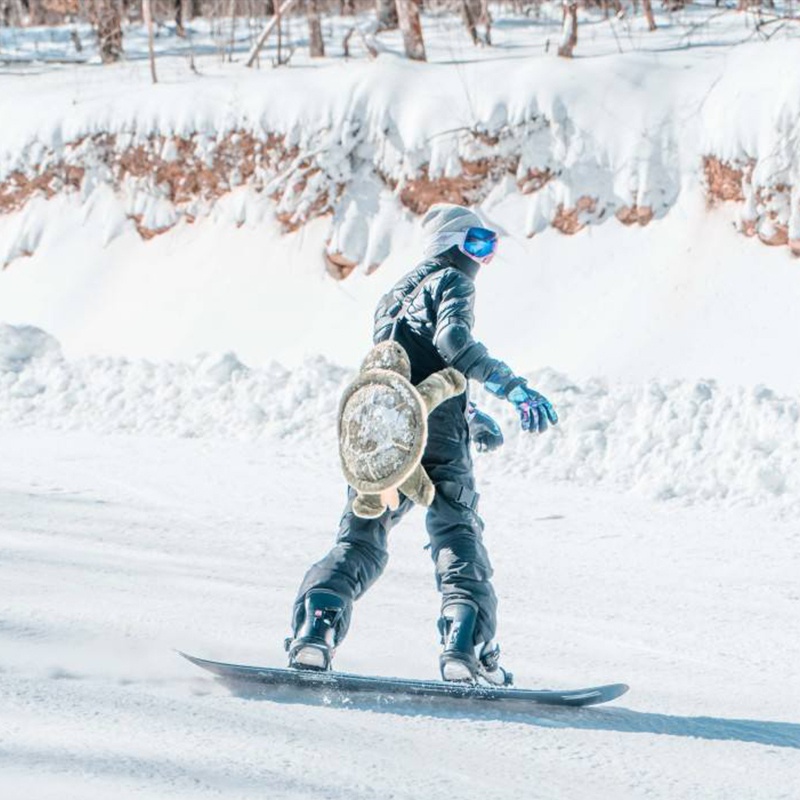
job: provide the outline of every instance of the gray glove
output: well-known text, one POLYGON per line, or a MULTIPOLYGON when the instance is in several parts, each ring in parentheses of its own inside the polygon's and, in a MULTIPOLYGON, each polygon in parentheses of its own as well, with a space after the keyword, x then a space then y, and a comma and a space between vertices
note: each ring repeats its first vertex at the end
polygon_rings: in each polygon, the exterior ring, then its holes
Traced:
POLYGON ((503 434, 498 424, 487 414, 478 410, 474 402, 468 402, 467 419, 471 438, 475 443, 478 452, 487 452, 499 448, 504 442, 503 434))

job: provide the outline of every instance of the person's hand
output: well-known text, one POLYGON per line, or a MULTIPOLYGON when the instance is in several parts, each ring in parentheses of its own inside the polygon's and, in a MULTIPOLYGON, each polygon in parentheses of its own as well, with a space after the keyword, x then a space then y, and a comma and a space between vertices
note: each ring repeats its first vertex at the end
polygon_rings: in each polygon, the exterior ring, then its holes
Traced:
POLYGON ((487 452, 499 448, 504 442, 503 434, 498 424, 487 414, 478 410, 475 404, 470 402, 468 406, 467 416, 471 438, 475 443, 478 452, 487 452))
POLYGON ((524 384, 520 384, 512 389, 507 395, 507 399, 514 404, 520 417, 521 426, 523 431, 543 433, 547 428, 549 424, 555 425, 558 421, 558 417, 551 403, 542 395, 524 384))

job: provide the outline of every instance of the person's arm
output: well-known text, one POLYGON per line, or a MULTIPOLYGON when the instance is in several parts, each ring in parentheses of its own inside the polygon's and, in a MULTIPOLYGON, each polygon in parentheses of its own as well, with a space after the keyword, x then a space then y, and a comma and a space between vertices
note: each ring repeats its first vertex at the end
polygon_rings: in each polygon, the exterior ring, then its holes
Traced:
POLYGON ((549 424, 557 424, 558 417, 550 402, 539 393, 528 387, 525 379, 515 374, 507 364, 491 356, 485 346, 473 338, 475 286, 470 279, 454 271, 442 277, 441 294, 437 307, 436 327, 433 342, 439 353, 447 364, 454 367, 471 379, 481 382, 489 392, 502 399, 507 399, 515 405, 519 414, 523 430, 544 432, 549 424))

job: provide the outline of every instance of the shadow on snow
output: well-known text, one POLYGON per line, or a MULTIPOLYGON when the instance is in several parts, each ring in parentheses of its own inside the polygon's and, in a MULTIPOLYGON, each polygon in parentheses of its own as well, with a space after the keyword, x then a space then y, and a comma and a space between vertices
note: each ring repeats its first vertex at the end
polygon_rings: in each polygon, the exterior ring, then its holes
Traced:
POLYGON ((699 716, 691 717, 642 712, 620 707, 588 708, 572 708, 541 705, 532 710, 520 711, 513 701, 466 701, 455 698, 422 699, 405 696, 370 695, 348 696, 333 692, 271 687, 267 690, 250 682, 225 681, 218 678, 236 697, 249 700, 264 700, 288 704, 300 704, 374 711, 403 716, 430 716, 445 719, 462 719, 476 721, 499 721, 550 728, 597 730, 679 736, 721 741, 735 741, 800 749, 800 724, 792 723, 699 716))

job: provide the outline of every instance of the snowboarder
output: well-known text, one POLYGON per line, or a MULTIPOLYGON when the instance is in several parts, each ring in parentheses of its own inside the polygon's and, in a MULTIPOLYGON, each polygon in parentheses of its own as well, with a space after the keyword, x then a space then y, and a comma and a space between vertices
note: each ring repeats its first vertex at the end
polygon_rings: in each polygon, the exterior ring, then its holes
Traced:
MULTIPOLYGON (((524 431, 543 432, 558 420, 551 403, 472 337, 475 279, 481 267, 490 264, 497 247, 498 233, 485 227, 479 217, 467 208, 449 204, 433 205, 422 221, 427 240, 422 264, 402 278, 380 301, 375 315, 374 343, 394 339, 407 351, 411 366, 411 382, 416 385, 437 371, 451 366, 470 379, 481 382, 489 392, 514 404, 524 431)), ((469 446, 471 438, 484 450, 501 445, 503 436, 495 421, 475 408, 462 393, 440 404, 428 417, 428 439, 421 463, 435 486, 435 496, 427 511, 426 524, 442 603, 439 626, 443 647, 439 665, 444 680, 474 682, 480 677, 493 684, 510 684, 510 675, 499 666, 500 649, 495 640, 497 598, 491 583, 492 569, 482 538, 484 524, 478 513, 478 501, 469 446)), ((290 667, 330 670, 333 652, 347 634, 353 603, 376 581, 387 563, 387 534, 414 504, 401 494, 399 507, 373 519, 361 518, 352 511, 356 493, 351 487, 334 548, 306 572, 293 609, 293 638, 287 639, 290 667)))

